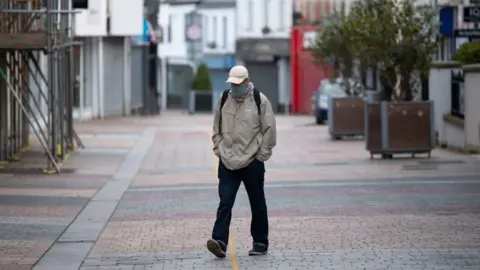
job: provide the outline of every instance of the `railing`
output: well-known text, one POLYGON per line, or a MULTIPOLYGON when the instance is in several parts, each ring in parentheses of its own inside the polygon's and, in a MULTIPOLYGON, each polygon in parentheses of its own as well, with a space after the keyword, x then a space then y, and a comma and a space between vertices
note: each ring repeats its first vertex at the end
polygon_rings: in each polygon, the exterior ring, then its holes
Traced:
POLYGON ((464 117, 465 110, 464 103, 464 81, 463 72, 461 71, 452 71, 451 97, 451 115, 454 116, 458 117, 463 119, 464 117))
POLYGON ((0 33, 4 34, 9 33, 11 34, 16 33, 35 32, 41 30, 45 30, 45 16, 40 17, 43 15, 39 12, 41 9, 38 0, 4 0, 0 9, 0 33))

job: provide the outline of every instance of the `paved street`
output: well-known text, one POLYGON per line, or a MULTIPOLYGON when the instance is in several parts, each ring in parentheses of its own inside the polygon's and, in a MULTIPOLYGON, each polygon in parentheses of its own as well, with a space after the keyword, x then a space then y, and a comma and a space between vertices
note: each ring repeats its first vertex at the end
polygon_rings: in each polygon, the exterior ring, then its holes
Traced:
POLYGON ((0 174, 0 269, 12 270, 29 269, 53 270, 178 269, 283 269, 288 270, 303 269, 404 269, 408 270, 425 269, 480 269, 480 158, 472 156, 461 156, 436 149, 431 158, 380 160, 370 160, 362 140, 330 141, 326 127, 313 125, 313 117, 278 117, 278 145, 271 160, 267 163, 266 188, 270 219, 270 251, 266 257, 247 257, 251 243, 249 232, 250 212, 246 192, 241 188, 234 210, 229 255, 225 260, 214 259, 206 250, 205 243, 210 236, 218 201, 216 167, 218 162, 211 152, 210 135, 211 115, 187 116, 171 113, 160 117, 144 118, 118 118, 77 124, 77 129, 87 148, 72 154, 62 167, 66 172, 59 175, 0 174))

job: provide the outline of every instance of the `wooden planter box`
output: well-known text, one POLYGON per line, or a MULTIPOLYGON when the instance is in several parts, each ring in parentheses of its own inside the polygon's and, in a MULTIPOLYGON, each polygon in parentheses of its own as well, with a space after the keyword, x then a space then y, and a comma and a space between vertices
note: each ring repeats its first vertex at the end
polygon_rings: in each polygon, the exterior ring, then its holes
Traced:
POLYGON ((432 151, 435 147, 434 105, 432 101, 420 102, 384 102, 367 103, 365 109, 365 124, 366 148, 370 153, 372 159, 375 154, 380 154, 384 157, 391 157, 395 154, 411 154, 413 158, 417 153, 428 153, 429 158, 432 151))
POLYGON ((363 136, 365 132, 365 103, 364 99, 356 97, 344 97, 342 98, 330 98, 329 102, 328 121, 329 133, 333 139, 339 139, 344 136, 363 136))
POLYGON ((189 94, 188 102, 189 100, 188 109, 189 114, 193 114, 196 112, 211 112, 213 111, 212 92, 201 91, 191 90, 189 94))

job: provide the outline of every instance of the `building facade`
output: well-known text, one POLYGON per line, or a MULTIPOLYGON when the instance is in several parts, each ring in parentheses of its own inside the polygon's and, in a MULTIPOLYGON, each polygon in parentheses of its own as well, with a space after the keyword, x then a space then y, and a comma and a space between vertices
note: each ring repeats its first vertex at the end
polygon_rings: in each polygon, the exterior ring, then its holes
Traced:
POLYGON ((187 95, 190 88, 190 83, 199 63, 203 62, 209 66, 213 84, 214 92, 219 92, 226 88, 225 81, 229 70, 235 63, 235 38, 236 34, 235 23, 235 0, 215 0, 191 1, 167 0, 162 2, 160 8, 159 25, 164 31, 163 41, 159 46, 158 54, 162 63, 162 96, 167 98, 162 98, 162 108, 185 108, 187 95), (185 16, 192 12, 197 12, 201 18, 199 24, 202 33, 198 33, 201 39, 200 52, 202 56, 200 59, 191 59, 188 52, 189 48, 187 37, 188 20, 185 16))
POLYGON ((249 70, 252 81, 258 89, 270 99, 273 108, 275 112, 279 112, 288 111, 290 106, 290 33, 292 22, 293 0, 236 0, 236 31, 237 35, 236 46, 236 55, 237 61, 245 65, 249 70))
POLYGON ((130 115, 132 90, 131 83, 131 36, 140 36, 144 34, 143 24, 144 20, 144 0, 97 0, 89 1, 88 8, 79 10, 79 13, 75 15, 75 35, 80 44, 75 52, 76 80, 74 117, 78 119, 103 118, 107 116, 130 115))

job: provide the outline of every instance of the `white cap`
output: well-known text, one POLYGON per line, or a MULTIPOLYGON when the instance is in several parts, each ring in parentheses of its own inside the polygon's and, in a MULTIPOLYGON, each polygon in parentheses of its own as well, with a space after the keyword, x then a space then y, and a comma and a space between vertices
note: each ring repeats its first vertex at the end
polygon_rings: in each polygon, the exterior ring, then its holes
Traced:
POLYGON ((249 78, 249 74, 247 69, 246 68, 246 67, 239 65, 232 67, 229 73, 229 76, 226 82, 226 83, 241 84, 244 80, 249 78))

